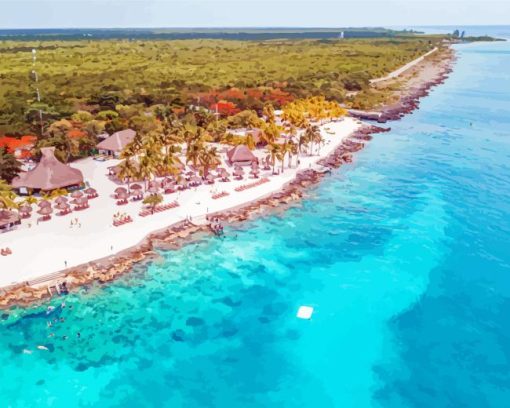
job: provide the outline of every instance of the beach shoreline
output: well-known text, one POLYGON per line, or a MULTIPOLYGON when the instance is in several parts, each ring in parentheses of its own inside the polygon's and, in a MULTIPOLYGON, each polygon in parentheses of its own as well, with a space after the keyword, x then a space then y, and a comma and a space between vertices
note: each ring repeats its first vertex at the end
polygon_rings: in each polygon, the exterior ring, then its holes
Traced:
MULTIPOLYGON (((0 308, 8 308, 12 306, 26 306, 45 301, 50 297, 50 290, 65 282, 65 289, 70 290, 96 282, 100 284, 109 282, 131 270, 138 263, 155 259, 157 249, 177 249, 194 239, 197 233, 212 233, 207 225, 195 225, 187 221, 179 221, 150 232, 139 242, 114 254, 85 262, 66 269, 9 285, 4 285, 0 290, 0 308)), ((231 207, 217 211, 205 212, 210 217, 215 217, 226 223, 236 223, 280 209, 302 199, 305 191, 311 186, 317 184, 325 175, 328 169, 337 168, 344 164, 352 163, 354 153, 362 149, 374 134, 390 130, 381 127, 360 123, 353 131, 339 140, 334 149, 315 161, 316 167, 296 170, 295 176, 280 185, 276 191, 236 204, 231 207)), ((400 90, 401 95, 398 103, 385 106, 381 110, 386 120, 397 120, 418 108, 420 99, 426 96, 431 88, 444 82, 451 70, 454 55, 451 51, 447 60, 433 72, 421 75, 431 63, 428 59, 406 72, 407 82, 400 90), (420 73, 416 79, 416 72, 420 73)))

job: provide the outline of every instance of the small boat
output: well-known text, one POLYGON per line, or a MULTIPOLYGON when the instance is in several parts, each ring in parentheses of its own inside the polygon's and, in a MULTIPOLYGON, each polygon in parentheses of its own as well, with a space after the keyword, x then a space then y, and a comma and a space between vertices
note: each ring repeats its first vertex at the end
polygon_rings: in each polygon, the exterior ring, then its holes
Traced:
POLYGON ((38 349, 40 350, 49 351, 49 350, 46 346, 38 345, 37 348, 38 349))

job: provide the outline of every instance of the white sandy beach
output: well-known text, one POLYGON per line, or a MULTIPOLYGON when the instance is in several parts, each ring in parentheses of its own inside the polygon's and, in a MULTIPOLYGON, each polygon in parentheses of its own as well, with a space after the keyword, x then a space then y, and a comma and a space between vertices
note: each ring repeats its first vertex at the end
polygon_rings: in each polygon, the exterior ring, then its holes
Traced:
MULTIPOLYGON (((142 218, 138 214, 142 207, 142 202, 130 202, 126 205, 117 206, 116 201, 112 196, 114 189, 119 186, 107 177, 108 167, 116 164, 118 160, 99 162, 90 158, 71 164, 83 172, 85 180, 98 191, 99 197, 91 200, 89 209, 74 212, 62 217, 54 214, 51 220, 36 225, 37 214, 26 220, 15 230, 0 234, 0 248, 10 247, 12 255, 0 257, 0 287, 22 282, 65 269, 76 266, 95 260, 107 257, 136 245, 149 234, 183 220, 189 215, 196 219, 204 216, 208 213, 222 211, 248 203, 280 190, 284 185, 296 177, 297 172, 314 166, 321 159, 332 153, 339 144, 361 126, 360 122, 351 118, 346 118, 341 121, 328 123, 321 127, 321 133, 326 142, 320 150, 320 155, 309 156, 304 154, 300 157, 300 164, 298 168, 288 168, 286 162, 284 174, 271 176, 269 171, 260 173, 260 177, 269 177, 270 181, 259 186, 237 193, 234 188, 255 181, 248 177, 248 168, 243 181, 217 182, 213 185, 202 185, 197 188, 163 196, 166 203, 177 200, 179 207, 142 218), (130 214, 134 221, 118 227, 112 225, 113 215, 119 212, 130 214), (229 196, 214 200, 211 194, 223 191, 229 192, 229 196), (76 226, 70 227, 70 221, 78 217, 81 227, 76 226)), ((262 150, 257 154, 265 156, 266 152, 262 150)))

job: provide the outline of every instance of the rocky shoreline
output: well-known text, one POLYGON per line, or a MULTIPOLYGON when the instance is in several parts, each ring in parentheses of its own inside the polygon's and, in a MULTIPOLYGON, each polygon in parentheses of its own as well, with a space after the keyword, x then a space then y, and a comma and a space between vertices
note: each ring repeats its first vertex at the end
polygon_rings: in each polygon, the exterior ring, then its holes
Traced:
POLYGON ((419 108, 420 100, 429 95, 431 89, 444 83, 453 70, 453 64, 456 58, 450 49, 446 60, 442 61, 441 65, 438 69, 438 72, 433 79, 424 82, 417 86, 406 88, 404 88, 403 93, 397 103, 388 105, 379 110, 381 114, 377 121, 380 123, 384 123, 391 121, 399 120, 406 115, 411 113, 419 108))
MULTIPOLYGON (((135 247, 121 252, 113 256, 71 268, 53 277, 40 283, 22 283, 0 290, 0 308, 4 309, 13 306, 27 306, 42 302, 51 296, 49 288, 53 288, 65 282, 65 289, 71 291, 78 287, 95 283, 103 284, 111 281, 130 270, 134 265, 144 261, 149 261, 155 258, 157 249, 171 249, 175 250, 192 240, 192 236, 200 232, 211 234, 211 229, 206 225, 198 226, 186 221, 171 226, 151 234, 135 247)), ((312 169, 308 169, 298 173, 297 177, 289 183, 280 191, 269 196, 246 204, 235 209, 210 215, 226 223, 238 223, 268 212, 302 199, 305 190, 312 185, 317 184, 328 172, 320 172, 312 169)), ((328 169, 337 168, 344 164, 352 162, 354 153, 364 148, 366 142, 372 139, 372 134, 390 131, 390 129, 367 125, 363 127, 348 138, 327 157, 318 163, 328 169)))
MULTIPOLYGON (((65 282, 65 290, 71 291, 81 286, 96 283, 103 284, 111 281, 129 271, 138 263, 155 259, 157 249, 177 249, 191 241, 196 233, 212 233, 207 225, 198 226, 187 222, 180 222, 149 235, 137 246, 107 258, 90 262, 53 275, 50 279, 22 283, 0 289, 0 309, 6 309, 15 306, 27 306, 40 303, 51 297, 51 288, 58 287, 65 282)), ((320 181, 328 173, 310 169, 298 173, 297 177, 280 191, 269 196, 246 204, 235 209, 210 215, 226 223, 238 223, 285 206, 302 199, 306 189, 320 181)), ((341 143, 333 153, 319 162, 326 169, 333 169, 352 162, 354 153, 363 149, 366 143, 371 140, 373 134, 389 131, 391 129, 367 124, 341 143)), ((398 103, 384 108, 381 122, 399 119, 418 108, 420 99, 428 95, 431 88, 443 83, 451 71, 451 64, 447 64, 445 69, 433 81, 428 81, 418 87, 409 89, 406 95, 403 95, 398 103)))

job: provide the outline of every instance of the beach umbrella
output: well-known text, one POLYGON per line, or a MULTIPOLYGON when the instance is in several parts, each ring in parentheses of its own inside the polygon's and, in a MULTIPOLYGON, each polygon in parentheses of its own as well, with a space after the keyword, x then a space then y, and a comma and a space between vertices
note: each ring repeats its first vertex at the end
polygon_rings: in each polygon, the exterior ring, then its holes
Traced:
POLYGON ((240 166, 236 166, 234 169, 233 175, 236 177, 240 177, 244 174, 244 170, 240 166))
POLYGON ((201 179, 201 178, 197 176, 193 176, 195 177, 192 177, 190 181, 195 184, 200 184, 202 180, 201 179))
POLYGON ((117 194, 117 198, 121 200, 126 200, 128 198, 128 194, 127 191, 122 191, 118 193, 117 194))
POLYGON ((69 208, 70 207, 68 203, 66 202, 59 202, 58 204, 57 202, 56 208, 60 210, 64 210, 69 208))
POLYGON ((206 177, 206 179, 209 183, 214 182, 214 177, 213 175, 209 173, 206 177))
POLYGON ((148 191, 149 193, 153 194, 157 194, 159 190, 159 188, 155 185, 151 185, 153 186, 149 186, 148 191))
POLYGON ((163 179, 161 183, 163 187, 164 186, 173 185, 175 184, 175 180, 167 177, 168 178, 163 179))
POLYGON ((38 204, 38 205, 40 208, 51 207, 51 203, 47 200, 41 200, 38 204))
POLYGON ((28 204, 24 204, 20 206, 19 210, 22 212, 31 212, 32 210, 32 206, 28 204))
POLYGON ((47 207, 41 207, 38 211, 38 213, 44 216, 50 215, 53 211, 51 207, 45 206, 47 207))
POLYGON ((66 203, 68 202, 68 198, 64 196, 60 196, 55 199, 55 203, 59 204, 62 203, 66 203))
POLYGON ((132 184, 130 187, 130 189, 135 191, 137 190, 141 190, 144 188, 139 184, 132 184))
POLYGON ((115 194, 117 198, 120 198, 120 195, 127 195, 127 189, 123 187, 117 187, 114 191, 115 194))
POLYGON ((78 198, 79 198, 83 196, 83 192, 82 192, 78 190, 74 191, 71 195, 71 197, 75 199, 78 198))
POLYGON ((86 188, 88 189, 84 190, 85 194, 90 195, 96 194, 98 192, 93 188, 86 188))

